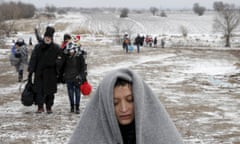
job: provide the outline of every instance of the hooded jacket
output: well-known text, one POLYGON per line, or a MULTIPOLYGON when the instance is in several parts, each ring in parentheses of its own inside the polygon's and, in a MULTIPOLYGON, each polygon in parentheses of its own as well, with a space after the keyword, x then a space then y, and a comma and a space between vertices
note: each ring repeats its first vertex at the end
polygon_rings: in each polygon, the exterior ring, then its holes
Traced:
POLYGON ((11 53, 9 58, 10 60, 11 65, 15 66, 22 67, 21 69, 23 69, 23 65, 26 64, 28 64, 28 50, 26 45, 25 44, 21 45, 17 50, 16 45, 16 43, 11 49, 11 53), (18 58, 17 56, 18 54, 18 58))
POLYGON ((89 101, 73 134, 70 139, 69 144, 123 144, 123 142, 120 130, 116 116, 115 116, 113 99, 114 85, 118 77, 128 80, 132 82, 132 87, 134 98, 135 119, 136 137, 136 144, 183 144, 182 140, 176 128, 165 109, 158 99, 154 94, 150 88, 136 73, 129 69, 122 68, 122 69, 115 70, 107 74, 91 97, 90 101, 89 101))

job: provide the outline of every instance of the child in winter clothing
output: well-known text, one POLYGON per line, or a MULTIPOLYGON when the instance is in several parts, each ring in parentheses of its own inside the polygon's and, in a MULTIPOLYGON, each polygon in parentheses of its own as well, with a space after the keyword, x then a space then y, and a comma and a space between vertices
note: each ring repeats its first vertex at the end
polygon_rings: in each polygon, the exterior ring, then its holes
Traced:
POLYGON ((14 46, 11 48, 10 61, 11 65, 15 67, 17 72, 18 72, 18 82, 21 82, 23 78, 24 65, 27 64, 28 64, 28 50, 26 45, 24 41, 24 39, 20 38, 16 41, 16 42, 14 46))

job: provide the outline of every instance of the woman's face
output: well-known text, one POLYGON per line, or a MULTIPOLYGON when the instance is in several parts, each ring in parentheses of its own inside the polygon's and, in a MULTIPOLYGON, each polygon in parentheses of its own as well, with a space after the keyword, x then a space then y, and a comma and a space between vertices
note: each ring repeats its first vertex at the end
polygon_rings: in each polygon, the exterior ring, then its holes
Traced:
POLYGON ((131 123, 134 119, 134 101, 132 91, 132 87, 128 84, 124 86, 118 86, 114 88, 114 104, 115 112, 118 122, 122 125, 126 125, 131 123))

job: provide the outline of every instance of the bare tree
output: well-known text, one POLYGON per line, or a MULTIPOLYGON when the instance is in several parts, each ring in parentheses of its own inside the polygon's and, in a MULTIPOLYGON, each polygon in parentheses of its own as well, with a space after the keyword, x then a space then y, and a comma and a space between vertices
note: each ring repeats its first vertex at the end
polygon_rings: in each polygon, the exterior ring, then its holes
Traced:
POLYGON ((10 36, 11 33, 14 32, 16 33, 17 29, 16 28, 16 24, 15 20, 17 19, 24 18, 29 18, 34 16, 36 9, 33 4, 27 4, 20 2, 4 2, 0 4, 0 36, 3 37, 6 35, 6 36, 10 36))
POLYGON ((36 9, 34 5, 30 4, 25 4, 21 2, 15 3, 17 2, 11 2, 7 3, 3 2, 5 3, 0 4, 0 14, 1 12, 4 16, 4 19, 7 20, 23 18, 30 18, 34 16, 36 9))
POLYGON ((4 17, 2 13, 0 13, 0 47, 3 43, 2 38, 3 40, 5 32, 4 29, 5 26, 4 21, 4 17))
POLYGON ((121 24, 119 20, 115 21, 113 21, 113 24, 114 32, 116 36, 116 42, 117 44, 121 44, 121 40, 122 42, 121 37, 121 24))
POLYGON ((204 13, 206 9, 205 7, 199 6, 198 2, 197 4, 196 2, 193 7, 193 11, 196 13, 200 16, 202 16, 204 13))
POLYGON ((162 10, 160 14, 161 17, 167 17, 167 13, 166 15, 165 11, 162 10))
POLYGON ((215 11, 219 11, 223 10, 224 6, 223 2, 222 1, 218 1, 213 3, 213 8, 215 11))
POLYGON ((46 11, 50 13, 56 12, 57 10, 57 9, 54 5, 50 6, 48 4, 45 8, 46 11))
POLYGON ((122 19, 118 19, 120 20, 113 21, 112 27, 113 25, 114 32, 116 35, 116 41, 118 44, 122 43, 123 39, 122 38, 125 32, 126 33, 127 33, 129 37, 129 39, 131 39, 133 32, 133 28, 134 30, 135 23, 131 21, 127 22, 125 21, 127 20, 122 19))
POLYGON ((225 45, 226 47, 230 47, 230 39, 234 30, 239 26, 240 20, 240 16, 239 9, 236 8, 234 4, 227 4, 227 3, 223 5, 223 9, 219 11, 217 11, 217 14, 214 20, 214 24, 213 26, 216 31, 219 31, 223 33, 225 37, 225 45))
POLYGON ((153 15, 154 17, 158 11, 158 8, 154 7, 150 7, 150 11, 153 15))
POLYGON ((186 38, 188 34, 188 30, 185 26, 181 25, 180 27, 180 31, 181 31, 183 37, 186 38))
POLYGON ((123 8, 121 11, 120 18, 123 18, 128 17, 129 9, 127 8, 123 8))

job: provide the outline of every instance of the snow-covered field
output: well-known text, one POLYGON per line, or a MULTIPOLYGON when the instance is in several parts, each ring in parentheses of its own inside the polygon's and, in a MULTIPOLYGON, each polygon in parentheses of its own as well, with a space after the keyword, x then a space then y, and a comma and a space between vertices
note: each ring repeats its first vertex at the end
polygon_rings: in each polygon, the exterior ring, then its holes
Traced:
MULTIPOLYGON (((186 13, 173 12, 166 18, 154 17, 149 14, 130 14, 129 18, 123 20, 118 18, 117 14, 104 12, 106 13, 81 13, 70 14, 66 16, 58 16, 60 18, 40 23, 44 25, 51 23, 56 26, 63 23, 69 25, 63 30, 57 30, 56 37, 56 42, 60 43, 64 32, 70 33, 80 28, 84 28, 90 30, 93 34, 102 31, 105 35, 84 34, 81 38, 83 46, 88 53, 89 74, 88 78, 94 90, 106 72, 119 67, 128 67, 138 72, 152 88, 163 104, 166 108, 182 136, 186 144, 240 144, 240 55, 239 38, 234 38, 234 46, 236 47, 224 49, 222 40, 219 34, 213 33, 212 26, 213 13, 209 13, 205 16, 199 17, 191 13, 186 13), (127 30, 131 33, 132 39, 137 33, 150 34, 166 39, 167 48, 156 48, 142 47, 140 55, 135 52, 126 55, 122 50, 121 45, 115 45, 114 40, 110 37, 115 31, 116 24, 122 31, 127 30), (189 35, 187 40, 179 36, 180 35, 179 28, 182 25, 189 29, 189 35)), ((0 65, 1 69, 0 78, 0 143, 7 144, 43 144, 47 143, 52 144, 67 143, 81 115, 78 115, 69 113, 69 104, 65 85, 58 85, 58 92, 55 98, 55 103, 53 109, 54 113, 50 115, 46 114, 35 114, 36 106, 24 107, 20 102, 20 88, 23 88, 23 83, 17 83, 17 77, 13 67, 11 67, 8 61, 9 49, 0 49, 0 65)), ((82 97, 81 102, 81 112, 83 112, 85 105, 88 101, 90 97, 82 97)), ((21 32, 18 36, 23 36, 27 42, 29 37, 34 35, 31 33, 21 32)))

